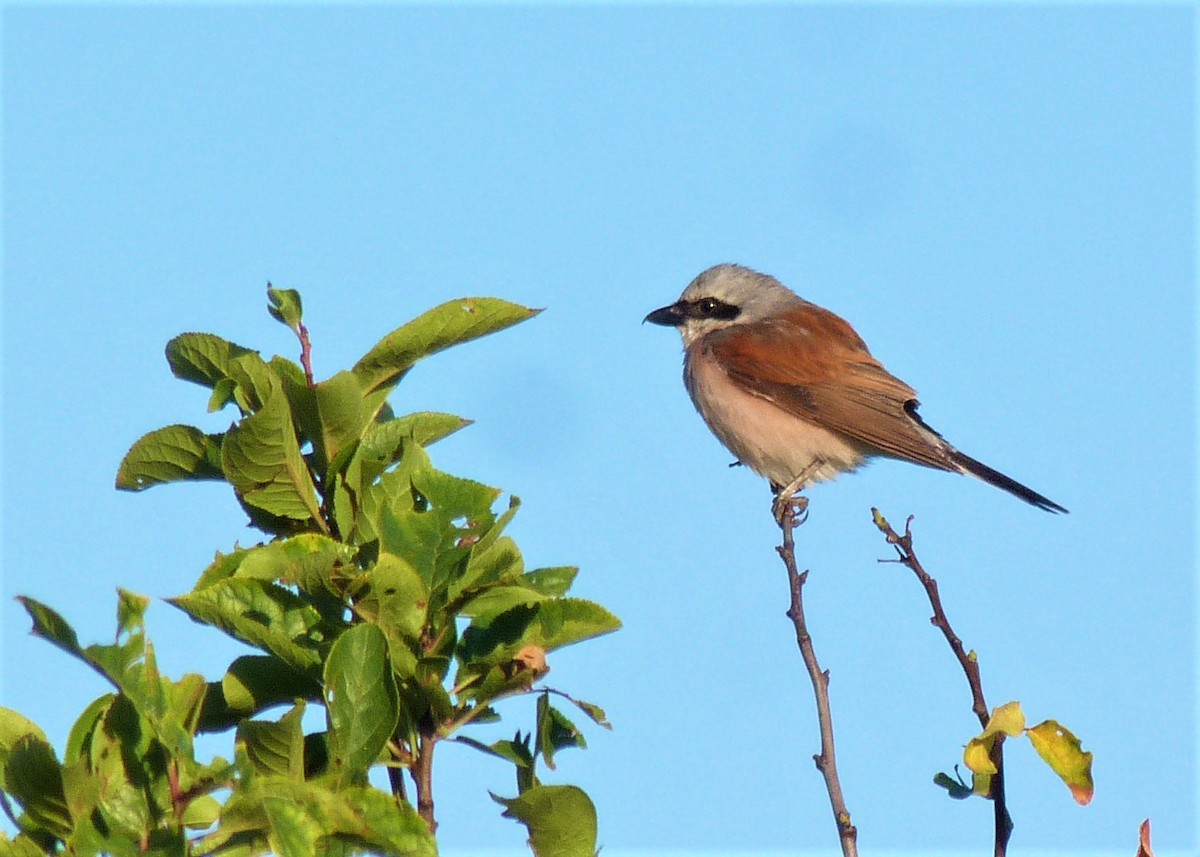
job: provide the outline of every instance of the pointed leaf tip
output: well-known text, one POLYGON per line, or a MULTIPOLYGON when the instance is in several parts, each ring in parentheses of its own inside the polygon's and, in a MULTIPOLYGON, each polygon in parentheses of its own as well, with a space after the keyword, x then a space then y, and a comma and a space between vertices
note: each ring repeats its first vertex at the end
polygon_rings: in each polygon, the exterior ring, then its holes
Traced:
POLYGON ((416 318, 385 336, 352 368, 361 381, 365 390, 372 391, 397 382, 418 360, 457 344, 463 343, 506 328, 533 317, 540 311, 496 298, 479 297, 448 301, 416 318))
POLYGON ((270 315, 276 320, 295 331, 297 331, 302 318, 302 301, 298 290, 274 288, 268 283, 267 292, 269 303, 267 308, 270 315))

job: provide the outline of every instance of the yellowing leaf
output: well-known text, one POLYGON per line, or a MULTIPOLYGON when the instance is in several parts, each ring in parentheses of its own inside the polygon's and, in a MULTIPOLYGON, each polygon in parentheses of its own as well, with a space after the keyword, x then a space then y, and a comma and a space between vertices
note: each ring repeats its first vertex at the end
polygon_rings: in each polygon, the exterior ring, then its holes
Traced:
POLYGON ((969 741, 964 751, 964 764, 976 774, 994 775, 998 772, 990 757, 999 735, 1020 736, 1024 728, 1025 718, 1018 702, 1012 701, 994 709, 986 727, 982 733, 969 741))
POLYGON ((995 742, 995 735, 984 737, 977 737, 970 739, 964 751, 963 758, 964 764, 975 773, 994 775, 998 770, 990 758, 991 749, 995 742))
POLYGON ((1053 720, 1047 720, 1027 730, 1027 734, 1038 754, 1063 780, 1070 790, 1075 800, 1081 805, 1087 805, 1093 797, 1094 787, 1091 771, 1093 753, 1082 751, 1081 742, 1073 733, 1053 720))
POLYGON ((1010 737, 1019 737, 1025 729, 1025 718, 1018 701, 1012 701, 994 709, 985 730, 985 734, 1002 732, 1010 737))

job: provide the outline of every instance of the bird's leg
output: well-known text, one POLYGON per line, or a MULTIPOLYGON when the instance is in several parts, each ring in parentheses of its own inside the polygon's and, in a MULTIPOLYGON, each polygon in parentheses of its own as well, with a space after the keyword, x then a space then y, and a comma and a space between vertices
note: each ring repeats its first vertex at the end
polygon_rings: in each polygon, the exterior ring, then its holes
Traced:
POLYGON ((777 522, 782 526, 785 514, 790 506, 798 519, 798 523, 802 523, 806 517, 808 498, 797 495, 823 463, 818 459, 809 464, 793 481, 783 488, 772 483, 772 487, 776 495, 772 505, 772 512, 777 522))

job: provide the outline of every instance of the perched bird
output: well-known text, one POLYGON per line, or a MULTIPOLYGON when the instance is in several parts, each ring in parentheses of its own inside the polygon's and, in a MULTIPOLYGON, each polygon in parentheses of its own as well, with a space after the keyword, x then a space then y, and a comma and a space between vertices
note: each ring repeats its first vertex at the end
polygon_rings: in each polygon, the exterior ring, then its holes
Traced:
POLYGON ((890 373, 871 354, 854 329, 840 317, 797 296, 775 278, 738 265, 719 264, 701 273, 688 285, 677 302, 649 313, 644 321, 678 328, 684 344, 684 381, 693 403, 713 433, 742 463, 769 480, 780 501, 787 501, 806 485, 852 471, 873 457, 887 457, 976 477, 1048 512, 1068 512, 1055 502, 957 450, 920 418, 916 391, 890 373))

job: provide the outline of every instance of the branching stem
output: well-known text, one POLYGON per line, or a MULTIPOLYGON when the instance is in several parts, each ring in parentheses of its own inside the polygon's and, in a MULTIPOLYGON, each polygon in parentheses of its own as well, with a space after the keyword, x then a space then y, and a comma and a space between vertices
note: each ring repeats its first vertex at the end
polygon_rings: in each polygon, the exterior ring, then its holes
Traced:
POLYGON ((796 564, 793 531, 797 524, 803 522, 802 512, 806 504, 793 499, 788 499, 775 507, 774 511, 782 531, 782 544, 777 550, 787 570, 791 600, 787 615, 793 621, 798 646, 812 683, 817 707, 821 752, 813 757, 817 768, 823 775, 840 841, 843 857, 857 857, 856 831, 844 799, 837 770, 832 718, 828 689, 829 673, 820 667, 807 626, 803 610, 802 591, 808 572, 799 573, 796 564))
MULTIPOLYGON (((913 516, 907 518, 903 535, 897 534, 878 509, 872 508, 872 514, 876 525, 885 536, 888 543, 895 547, 898 557, 896 561, 912 570, 925 590, 933 612, 930 622, 941 631, 958 661, 968 681, 972 697, 972 709, 983 728, 987 727, 990 715, 983 692, 978 660, 973 652, 968 652, 950 624, 943 608, 936 580, 927 573, 914 552, 911 528, 913 516)), ((999 734, 992 748, 991 759, 997 769, 991 780, 990 787, 994 813, 994 857, 1005 857, 1013 826, 1006 804, 1003 763, 1003 734, 999 734)))

